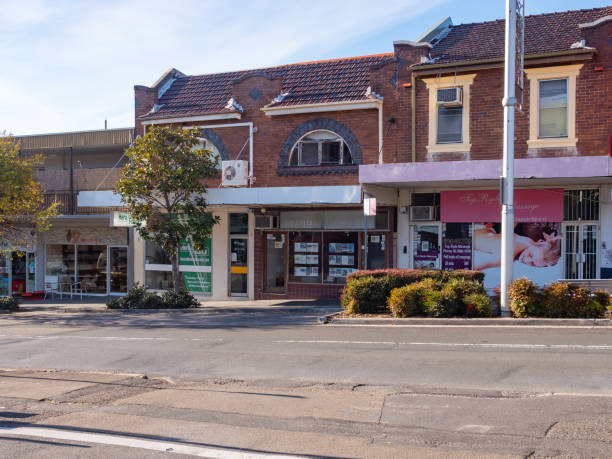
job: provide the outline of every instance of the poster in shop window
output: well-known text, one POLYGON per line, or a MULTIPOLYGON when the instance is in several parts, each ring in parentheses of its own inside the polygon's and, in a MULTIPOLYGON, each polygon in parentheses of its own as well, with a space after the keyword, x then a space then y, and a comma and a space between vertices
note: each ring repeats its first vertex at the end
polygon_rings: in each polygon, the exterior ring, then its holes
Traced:
MULTIPOLYGON (((515 279, 525 277, 539 285, 543 285, 562 278, 561 243, 561 223, 547 222, 516 223, 514 234, 514 261, 513 270, 515 279)), ((474 269, 482 271, 485 275, 484 285, 487 290, 499 291, 501 275, 501 223, 481 223, 474 225, 473 237, 474 253, 474 269)))
POLYGON ((197 293, 201 293, 208 294, 212 293, 212 276, 211 267, 212 241, 208 238, 204 250, 198 251, 194 249, 190 239, 181 241, 181 246, 179 252, 179 264, 181 267, 181 273, 187 290, 197 293))

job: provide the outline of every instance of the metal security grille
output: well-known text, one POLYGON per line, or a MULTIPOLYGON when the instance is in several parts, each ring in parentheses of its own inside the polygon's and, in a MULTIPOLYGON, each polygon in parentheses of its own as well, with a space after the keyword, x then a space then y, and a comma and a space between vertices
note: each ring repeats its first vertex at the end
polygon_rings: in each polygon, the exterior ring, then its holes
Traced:
POLYGON ((564 195, 564 221, 595 221, 599 220, 599 189, 582 189, 580 190, 565 190, 564 195))

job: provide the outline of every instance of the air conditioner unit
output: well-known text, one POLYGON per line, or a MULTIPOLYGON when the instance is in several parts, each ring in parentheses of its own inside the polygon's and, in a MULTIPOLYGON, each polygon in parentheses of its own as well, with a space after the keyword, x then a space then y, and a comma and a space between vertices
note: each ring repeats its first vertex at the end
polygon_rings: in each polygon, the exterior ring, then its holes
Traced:
POLYGON ((248 183, 248 177, 249 173, 248 168, 248 161, 242 160, 234 160, 230 161, 222 161, 222 186, 235 187, 246 186, 248 183))
POLYGON ((278 220, 278 216, 266 215, 255 215, 255 229, 273 229, 279 227, 278 220))
POLYGON ((437 104, 443 106, 462 106, 462 87, 454 87, 452 88, 447 88, 437 89, 437 104))
POLYGON ((432 206, 410 206, 410 219, 413 221, 430 221, 435 219, 435 208, 432 206))

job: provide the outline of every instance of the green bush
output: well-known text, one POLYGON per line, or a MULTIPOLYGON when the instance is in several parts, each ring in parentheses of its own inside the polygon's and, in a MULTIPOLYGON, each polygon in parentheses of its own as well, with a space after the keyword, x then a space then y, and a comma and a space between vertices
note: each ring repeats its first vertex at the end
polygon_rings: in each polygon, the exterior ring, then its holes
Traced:
POLYGON ((599 318, 603 317, 610 302, 610 295, 604 291, 593 291, 583 286, 561 282, 553 283, 541 290, 526 278, 514 280, 509 288, 510 306, 515 317, 579 318, 599 318))
POLYGON ((559 282, 555 282, 542 290, 542 296, 544 308, 544 316, 558 318, 599 318, 604 316, 607 304, 609 304, 609 295, 603 291, 594 292, 582 286, 559 282))
POLYGON ((445 271, 435 270, 391 269, 382 270, 365 270, 354 272, 347 276, 347 283, 342 294, 341 303, 347 313, 352 314, 374 313, 387 304, 387 300, 390 296, 393 289, 419 282, 429 278, 442 282, 448 282, 452 280, 481 283, 484 277, 482 272, 466 270, 445 271))
POLYGON ((387 279, 369 276, 352 280, 345 286, 341 299, 341 304, 347 314, 357 314, 376 313, 378 309, 386 304, 388 285, 387 279))
POLYGON ((160 296, 155 293, 150 291, 144 286, 137 284, 124 296, 115 298, 106 304, 109 309, 171 309, 194 308, 199 307, 199 302, 188 292, 184 290, 177 294, 173 291, 166 291, 160 296))
POLYGON ((0 311, 14 311, 19 309, 19 305, 17 300, 16 298, 12 296, 7 296, 9 297, 0 297, 0 311))
POLYGON ((524 278, 514 280, 510 285, 508 291, 510 302, 510 309, 512 310, 514 317, 523 318, 531 316, 540 316, 542 313, 542 297, 536 285, 531 280, 524 278))
POLYGON ((422 281, 393 289, 387 301, 387 306, 393 315, 394 317, 401 318, 423 315, 423 290, 422 281))
POLYGON ((489 297, 484 293, 471 293, 463 298, 463 303, 465 304, 466 312, 467 317, 492 317, 492 310, 491 301, 489 297))
POLYGON ((171 290, 167 290, 162 295, 161 300, 165 308, 173 309, 192 308, 197 308, 200 304, 198 300, 186 290, 181 290, 178 294, 171 290))
POLYGON ((458 315, 465 315, 463 304, 460 296, 452 285, 427 279, 422 282, 425 283, 424 289, 423 302, 425 313, 431 317, 454 317, 458 315))

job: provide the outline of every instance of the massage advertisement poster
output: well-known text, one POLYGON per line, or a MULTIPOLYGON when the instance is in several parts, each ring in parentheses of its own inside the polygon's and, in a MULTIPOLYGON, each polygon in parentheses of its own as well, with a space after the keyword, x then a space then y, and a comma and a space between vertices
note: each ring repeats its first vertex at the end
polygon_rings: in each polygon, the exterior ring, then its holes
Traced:
MULTIPOLYGON (((545 222, 517 223, 514 232, 514 257, 513 272, 515 280, 524 276, 540 286, 562 278, 561 243, 561 223, 545 222)), ((487 290, 499 291, 501 275, 501 223, 481 223, 474 224, 473 239, 473 268, 481 271, 485 274, 484 285, 487 290)))

